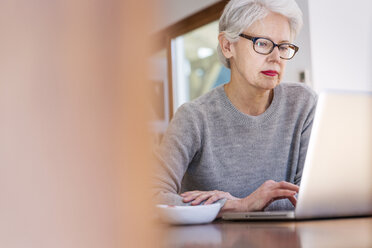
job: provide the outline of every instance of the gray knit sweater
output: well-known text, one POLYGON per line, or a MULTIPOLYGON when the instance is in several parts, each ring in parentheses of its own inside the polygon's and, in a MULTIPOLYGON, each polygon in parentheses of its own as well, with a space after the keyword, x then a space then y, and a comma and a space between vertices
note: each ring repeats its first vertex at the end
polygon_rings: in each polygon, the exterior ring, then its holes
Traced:
MULTIPOLYGON (((236 109, 226 95, 223 86, 219 86, 208 93, 191 102, 184 104, 178 109, 167 130, 160 145, 156 150, 156 155, 159 160, 155 178, 155 193, 158 203, 182 205, 182 198, 177 194, 192 190, 219 190, 231 193, 235 197, 243 198, 250 194, 267 180, 286 181, 299 185, 300 183, 316 105, 317 97, 313 91, 302 83, 282 83, 275 88, 272 103, 264 113, 258 116, 249 116, 236 109)), ((283 210, 294 209, 288 199, 284 199, 272 203, 266 210, 283 210)))

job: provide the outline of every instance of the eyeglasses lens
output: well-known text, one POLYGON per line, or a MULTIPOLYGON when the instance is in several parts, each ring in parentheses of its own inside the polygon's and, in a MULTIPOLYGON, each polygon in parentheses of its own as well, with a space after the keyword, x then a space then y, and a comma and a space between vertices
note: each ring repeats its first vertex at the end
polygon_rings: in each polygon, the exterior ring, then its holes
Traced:
MULTIPOLYGON (((271 53, 273 49, 274 43, 271 41, 270 40, 261 38, 262 39, 257 39, 255 43, 254 48, 256 52, 262 54, 266 54, 264 55, 271 53)), ((280 43, 279 48, 280 57, 284 59, 289 59, 293 57, 296 51, 294 46, 290 44, 281 44, 280 43)))

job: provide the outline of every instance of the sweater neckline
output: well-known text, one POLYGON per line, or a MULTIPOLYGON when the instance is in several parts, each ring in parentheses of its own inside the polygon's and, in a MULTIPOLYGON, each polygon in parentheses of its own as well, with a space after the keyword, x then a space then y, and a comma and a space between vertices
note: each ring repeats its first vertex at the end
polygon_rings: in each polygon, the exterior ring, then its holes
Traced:
POLYGON ((235 119, 243 122, 246 123, 252 124, 259 125, 265 121, 269 121, 272 117, 276 116, 280 101, 282 93, 282 88, 280 84, 274 88, 273 91, 273 98, 271 103, 269 107, 261 114, 257 116, 254 116, 246 114, 237 109, 232 103, 226 94, 225 90, 224 89, 224 85, 221 85, 218 90, 222 100, 222 102, 228 113, 235 119))

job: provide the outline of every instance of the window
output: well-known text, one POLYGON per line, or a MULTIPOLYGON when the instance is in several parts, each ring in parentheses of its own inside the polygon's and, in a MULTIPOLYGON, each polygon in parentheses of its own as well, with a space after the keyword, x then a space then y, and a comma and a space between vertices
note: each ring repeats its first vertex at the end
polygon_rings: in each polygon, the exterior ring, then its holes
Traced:
POLYGON ((173 111, 175 112, 179 106, 186 102, 194 99, 206 93, 216 87, 229 81, 230 77, 230 70, 226 68, 219 62, 217 52, 218 38, 218 21, 214 21, 185 34, 172 39, 172 63, 173 101, 173 111))

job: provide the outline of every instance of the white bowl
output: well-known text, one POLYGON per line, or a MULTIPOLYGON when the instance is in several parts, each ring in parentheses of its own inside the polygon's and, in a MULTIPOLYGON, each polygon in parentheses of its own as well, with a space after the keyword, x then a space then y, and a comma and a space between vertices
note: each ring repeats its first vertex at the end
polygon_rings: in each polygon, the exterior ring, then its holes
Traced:
POLYGON ((213 221, 216 217, 219 212, 221 207, 221 203, 215 203, 207 205, 187 206, 183 206, 163 205, 157 205, 158 212, 161 220, 164 222, 172 224, 200 224, 209 223, 213 221))

